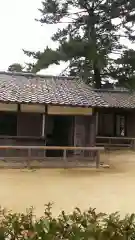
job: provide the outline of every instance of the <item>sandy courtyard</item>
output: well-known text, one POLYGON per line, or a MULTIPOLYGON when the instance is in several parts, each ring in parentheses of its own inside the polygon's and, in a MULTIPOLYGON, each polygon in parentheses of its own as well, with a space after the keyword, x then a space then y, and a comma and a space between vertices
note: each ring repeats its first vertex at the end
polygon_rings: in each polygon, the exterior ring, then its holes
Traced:
POLYGON ((135 153, 126 151, 122 153, 116 152, 102 157, 105 162, 110 163, 110 169, 102 169, 98 170, 90 169, 71 169, 63 170, 65 169, 20 170, 0 170, 0 203, 2 207, 6 207, 15 211, 24 211, 27 207, 34 206, 36 213, 38 216, 43 214, 44 204, 49 202, 54 202, 53 211, 54 214, 58 214, 60 210, 65 209, 66 211, 70 211, 77 206, 82 209, 86 209, 90 206, 95 207, 100 211, 110 212, 120 210, 122 215, 128 212, 135 212, 135 153))

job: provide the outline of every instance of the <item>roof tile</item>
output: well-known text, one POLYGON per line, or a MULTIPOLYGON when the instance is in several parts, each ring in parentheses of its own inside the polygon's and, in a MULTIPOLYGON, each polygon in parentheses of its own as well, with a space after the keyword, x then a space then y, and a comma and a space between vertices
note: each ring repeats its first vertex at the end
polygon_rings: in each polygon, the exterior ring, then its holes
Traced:
POLYGON ((33 103, 50 104, 54 104, 80 106, 85 106, 96 107, 94 106, 104 107, 108 104, 99 96, 99 94, 94 91, 83 82, 78 79, 49 77, 35 75, 29 74, 10 73, 0 72, 0 101, 6 101, 22 103, 33 103))
POLYGON ((28 73, 18 73, 0 72, 0 101, 10 102, 27 103, 53 104, 62 105, 82 106, 99 107, 131 108, 135 108, 135 92, 123 91, 119 90, 97 90, 91 88, 82 81, 77 78, 56 77, 48 76, 44 76, 36 75, 28 73))
POLYGON ((118 90, 120 91, 110 90, 106 91, 102 90, 96 90, 96 91, 100 97, 101 98, 107 103, 108 107, 119 108, 135 108, 135 92, 126 91, 118 90))

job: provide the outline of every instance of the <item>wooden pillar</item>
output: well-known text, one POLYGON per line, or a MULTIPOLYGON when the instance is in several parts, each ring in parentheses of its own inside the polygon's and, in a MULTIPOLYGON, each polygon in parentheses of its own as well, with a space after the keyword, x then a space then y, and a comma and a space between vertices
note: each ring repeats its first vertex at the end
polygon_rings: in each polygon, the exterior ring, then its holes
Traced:
POLYGON ((98 130, 99 126, 98 128, 99 124, 99 120, 98 122, 99 118, 98 112, 96 112, 96 137, 98 134, 98 130))
POLYGON ((17 111, 17 136, 19 136, 19 123, 20 117, 19 119, 20 111, 20 104, 18 104, 17 111))
POLYGON ((89 137, 89 146, 95 146, 96 144, 96 113, 95 110, 90 118, 90 122, 89 137))
POLYGON ((45 135, 45 114, 43 114, 42 117, 42 137, 46 136, 45 135))
POLYGON ((135 150, 135 140, 134 138, 131 142, 131 148, 134 152, 135 150))
MULTIPOLYGON (((90 147, 94 147, 96 144, 96 113, 95 110, 91 116, 90 115, 89 128, 89 145, 90 147)), ((87 153, 89 157, 94 158, 95 158, 96 154, 95 156, 96 153, 92 151, 92 152, 90 151, 87 153)))
MULTIPOLYGON (((47 114, 43 113, 42 118, 42 136, 44 140, 44 144, 46 147, 46 115, 47 114)), ((44 157, 46 157, 46 150, 44 150, 44 157)))

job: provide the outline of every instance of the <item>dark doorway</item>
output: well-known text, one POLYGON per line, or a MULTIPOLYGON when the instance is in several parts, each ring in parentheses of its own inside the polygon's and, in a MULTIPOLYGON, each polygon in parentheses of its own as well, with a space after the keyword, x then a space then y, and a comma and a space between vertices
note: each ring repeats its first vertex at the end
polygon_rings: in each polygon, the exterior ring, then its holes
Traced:
MULTIPOLYGON (((72 129, 73 117, 69 116, 51 116, 52 119, 53 117, 53 124, 52 131, 47 137, 47 145, 58 146, 68 146, 72 144, 71 137, 72 129)), ((47 156, 49 153, 49 156, 62 156, 63 152, 62 150, 53 151, 55 150, 51 151, 48 151, 47 156)))
POLYGON ((68 140, 69 136, 69 132, 71 124, 69 123, 71 123, 70 118, 63 116, 65 117, 61 116, 58 116, 54 117, 54 123, 53 132, 53 136, 54 142, 56 146, 65 146, 69 145, 69 141, 68 140))
POLYGON ((17 114, 15 113, 0 112, 0 135, 12 136, 16 136, 17 134, 17 114))

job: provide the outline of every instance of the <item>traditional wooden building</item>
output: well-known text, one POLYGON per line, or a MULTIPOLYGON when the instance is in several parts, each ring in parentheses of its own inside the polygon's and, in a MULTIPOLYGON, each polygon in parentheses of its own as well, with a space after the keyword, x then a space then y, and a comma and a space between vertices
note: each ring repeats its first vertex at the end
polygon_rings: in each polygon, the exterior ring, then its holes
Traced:
POLYGON ((96 121, 96 113, 93 109, 98 106, 106 107, 106 103, 102 100, 98 94, 92 90, 80 80, 71 78, 46 76, 47 77, 24 73, 9 73, 1 72, 0 75, 0 145, 36 145, 71 146, 91 146, 95 145, 96 121))
POLYGON ((133 145, 133 147, 135 146, 134 142, 135 134, 135 92, 124 89, 113 89, 105 90, 101 89, 99 90, 95 90, 95 91, 104 102, 106 102, 107 106, 108 107, 98 108, 98 120, 97 139, 97 143, 102 143, 102 145, 106 143, 121 145, 129 146, 133 145))
POLYGON ((135 94, 127 91, 104 91, 92 89, 79 79, 75 78, 58 77, 35 75, 28 73, 18 73, 0 72, 0 145, 37 145, 82 146, 95 146, 96 142, 96 134, 97 136, 97 144, 105 145, 102 137, 106 138, 111 137, 120 137, 120 141, 122 137, 135 137, 135 94))

